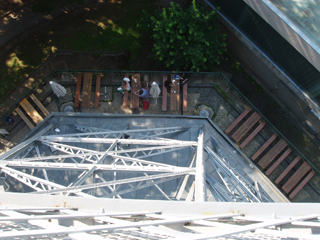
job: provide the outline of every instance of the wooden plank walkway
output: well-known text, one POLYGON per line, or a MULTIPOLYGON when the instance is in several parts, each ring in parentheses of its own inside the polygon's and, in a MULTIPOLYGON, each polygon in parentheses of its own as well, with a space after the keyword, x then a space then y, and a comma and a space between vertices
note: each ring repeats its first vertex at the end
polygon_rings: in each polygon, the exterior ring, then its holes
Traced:
POLYGON ((278 135, 276 133, 272 135, 263 145, 251 158, 253 161, 257 159, 266 148, 276 139, 278 135))
POLYGON ((244 148, 257 134, 261 131, 266 124, 267 123, 263 121, 245 140, 241 143, 240 148, 244 148))
POLYGON ((30 94, 32 95, 30 97, 39 108, 43 113, 45 116, 48 116, 49 114, 48 110, 44 107, 40 101, 38 100, 34 94, 30 94))
POLYGON ((163 76, 163 80, 162 95, 163 95, 162 98, 162 111, 167 111, 167 87, 165 85, 165 81, 167 80, 167 76, 163 76))
POLYGON ((247 107, 243 113, 225 130, 225 133, 229 134, 238 123, 251 111, 251 108, 249 107, 247 107))
POLYGON ((311 168, 309 164, 306 162, 304 162, 300 167, 290 178, 283 186, 282 189, 287 193, 288 193, 292 190, 311 168))
POLYGON ((312 179, 312 178, 315 174, 315 171, 311 171, 313 172, 310 172, 306 178, 295 188, 289 196, 290 199, 291 197, 291 199, 296 196, 297 193, 306 185, 308 181, 312 179))
POLYGON ((287 149, 275 163, 266 171, 266 175, 269 176, 280 164, 292 151, 292 149, 288 148, 290 149, 287 149))
POLYGON ((263 158, 259 161, 259 165, 264 169, 268 166, 281 151, 288 145, 287 142, 283 139, 281 139, 263 158))
POLYGON ((75 99, 75 107, 79 107, 80 98, 80 94, 82 79, 82 74, 80 73, 78 73, 77 80, 76 88, 75 99))
POLYGON ((94 107, 97 108, 99 107, 100 91, 101 78, 101 74, 99 74, 97 75, 96 84, 95 99, 95 103, 94 107))
POLYGON ((30 117, 36 124, 37 126, 42 120, 43 122, 43 118, 40 115, 33 107, 27 99, 23 99, 20 103, 21 106, 30 117))
POLYGON ((239 142, 250 130, 259 120, 262 117, 256 112, 254 112, 238 129, 232 136, 233 139, 237 142, 239 142))
MULTIPOLYGON (((253 155, 251 158, 254 161, 258 159, 262 154, 264 155, 258 162, 262 169, 266 170, 265 172, 266 176, 270 176, 272 173, 276 173, 276 170, 284 160, 291 160, 291 158, 287 158, 292 152, 292 148, 287 148, 288 144, 282 137, 271 149, 270 146, 278 136, 275 132, 253 155)), ((232 137, 235 142, 241 143, 239 147, 242 149, 249 144, 250 141, 266 126, 266 122, 262 121, 258 126, 254 128, 261 117, 256 111, 248 117, 249 112, 252 110, 248 106, 240 115, 225 131, 226 134, 230 134, 233 131, 232 137), (241 140, 247 135, 249 135, 243 141, 241 140)), ((315 174, 315 171, 308 171, 312 168, 308 163, 304 162, 300 168, 294 173, 291 171, 301 159, 298 155, 281 174, 274 182, 278 184, 287 176, 288 181, 282 186, 283 191, 288 194, 290 198, 295 197, 301 190, 312 178, 315 174), (292 176, 288 175, 292 174, 292 176)))
POLYGON ((289 165, 281 174, 276 180, 275 183, 278 184, 282 181, 282 180, 290 171, 300 160, 301 159, 298 155, 294 160, 294 161, 289 164, 289 165))
POLYGON ((82 107, 90 107, 91 95, 92 77, 92 72, 87 72, 85 73, 84 74, 84 79, 82 95, 82 107))

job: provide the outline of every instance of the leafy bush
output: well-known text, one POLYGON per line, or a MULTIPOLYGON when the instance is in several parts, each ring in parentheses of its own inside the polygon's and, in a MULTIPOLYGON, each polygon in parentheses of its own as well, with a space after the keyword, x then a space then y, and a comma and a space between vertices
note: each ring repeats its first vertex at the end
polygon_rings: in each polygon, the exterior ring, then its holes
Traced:
POLYGON ((171 7, 151 15, 145 12, 143 17, 138 26, 140 26, 153 43, 153 52, 155 58, 168 67, 172 67, 176 70, 181 70, 202 71, 208 68, 209 65, 219 65, 219 56, 226 50, 225 35, 220 33, 219 27, 214 21, 216 17, 215 11, 208 12, 204 7, 193 0, 191 5, 184 9, 177 5, 171 2, 171 7))

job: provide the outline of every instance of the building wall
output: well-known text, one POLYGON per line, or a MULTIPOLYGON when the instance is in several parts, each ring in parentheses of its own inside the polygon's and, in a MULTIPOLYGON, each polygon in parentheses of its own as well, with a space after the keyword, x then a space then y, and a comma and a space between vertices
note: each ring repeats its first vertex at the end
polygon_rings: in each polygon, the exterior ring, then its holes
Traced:
POLYGON ((220 6, 220 12, 238 29, 255 45, 291 79, 316 102, 320 104, 320 72, 303 56, 275 30, 250 7, 243 1, 224 0, 206 0, 216 7, 220 6))
POLYGON ((227 40, 228 49, 241 63, 248 71, 264 88, 270 95, 274 97, 281 106, 300 124, 305 120, 309 120, 316 129, 320 130, 320 109, 318 104, 320 101, 320 95, 318 99, 310 97, 310 93, 301 85, 299 85, 299 81, 303 83, 308 79, 316 86, 320 88, 320 81, 316 80, 320 78, 320 73, 299 53, 283 38, 275 31, 247 5, 243 1, 223 0, 207 0, 205 1, 215 7, 220 6, 220 14, 224 17, 220 18, 223 29, 227 34, 227 40))

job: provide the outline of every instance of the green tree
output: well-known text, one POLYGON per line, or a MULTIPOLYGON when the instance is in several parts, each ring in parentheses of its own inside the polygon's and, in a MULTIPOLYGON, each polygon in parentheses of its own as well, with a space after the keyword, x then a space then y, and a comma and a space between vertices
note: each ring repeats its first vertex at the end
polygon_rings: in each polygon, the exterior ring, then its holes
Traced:
POLYGON ((219 27, 215 22, 215 11, 208 12, 202 5, 198 4, 196 0, 193 0, 191 5, 184 9, 172 2, 170 7, 152 15, 146 13, 139 24, 145 32, 152 40, 154 57, 164 64, 168 67, 172 67, 176 70, 182 70, 201 71, 206 69, 211 65, 219 65, 219 56, 226 50, 225 35, 220 33, 219 27))

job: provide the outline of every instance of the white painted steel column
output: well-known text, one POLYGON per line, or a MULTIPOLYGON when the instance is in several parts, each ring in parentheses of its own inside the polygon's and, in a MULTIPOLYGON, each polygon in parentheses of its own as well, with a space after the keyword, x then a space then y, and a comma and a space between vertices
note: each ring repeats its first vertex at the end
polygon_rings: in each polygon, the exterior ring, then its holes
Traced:
POLYGON ((198 141, 197 151, 196 166, 195 185, 195 201, 200 202, 204 202, 205 200, 205 184, 204 177, 205 179, 204 170, 204 166, 203 151, 204 153, 203 144, 203 137, 204 139, 203 127, 202 127, 199 132, 198 141))

